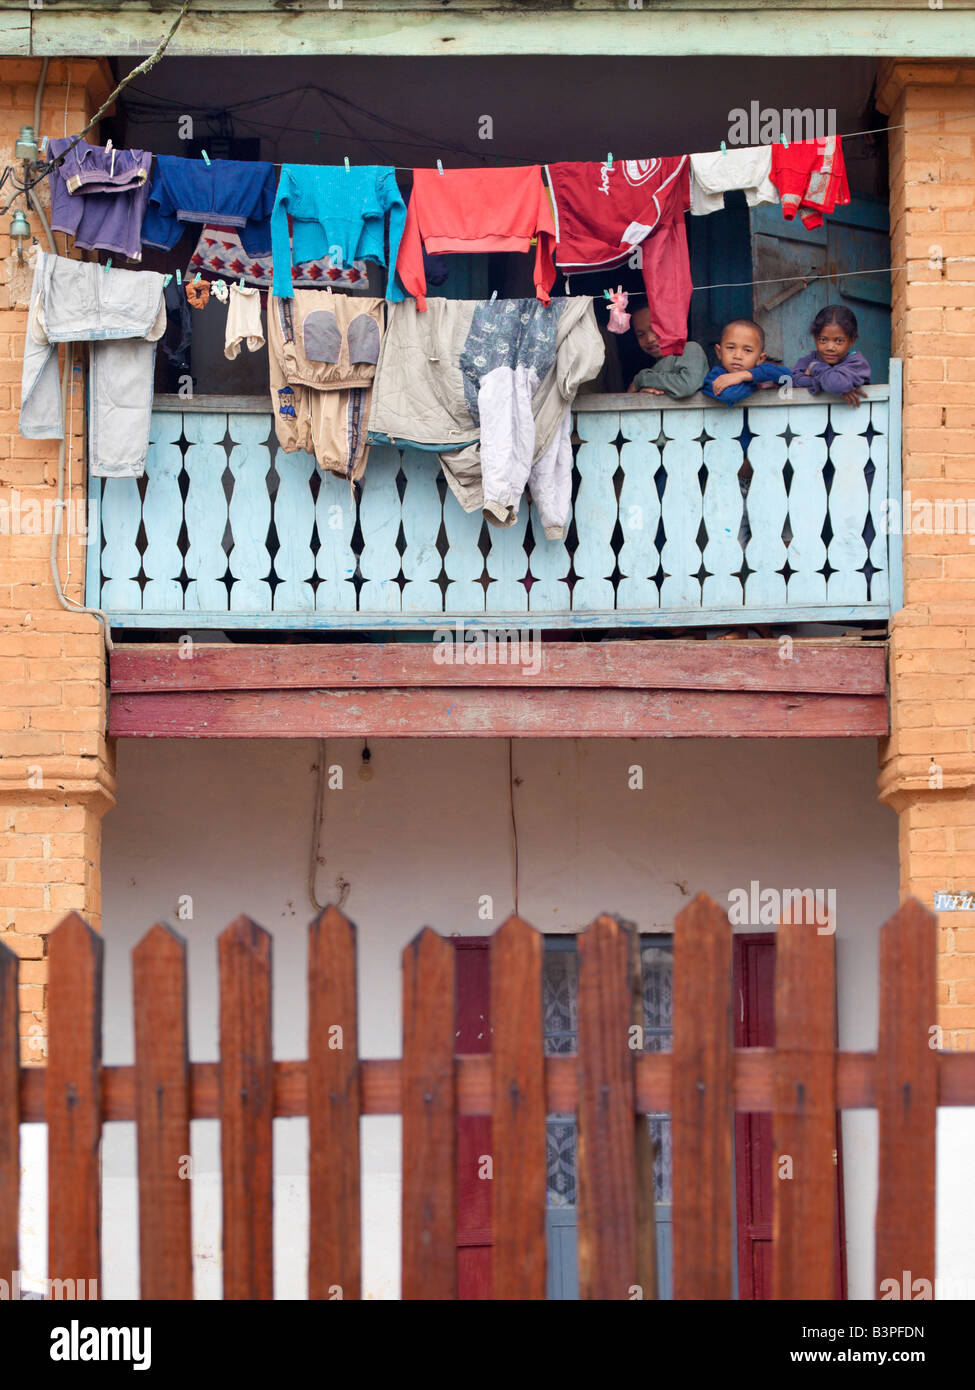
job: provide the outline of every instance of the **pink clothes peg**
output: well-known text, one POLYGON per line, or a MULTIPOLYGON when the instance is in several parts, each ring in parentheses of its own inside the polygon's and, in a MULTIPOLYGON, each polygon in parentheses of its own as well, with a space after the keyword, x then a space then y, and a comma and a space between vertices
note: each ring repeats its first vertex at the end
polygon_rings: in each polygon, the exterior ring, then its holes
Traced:
POLYGON ((628 303, 628 294, 620 287, 614 292, 607 292, 607 296, 610 302, 610 309, 608 323, 608 331, 618 334, 626 333, 630 327, 631 316, 626 311, 628 303))

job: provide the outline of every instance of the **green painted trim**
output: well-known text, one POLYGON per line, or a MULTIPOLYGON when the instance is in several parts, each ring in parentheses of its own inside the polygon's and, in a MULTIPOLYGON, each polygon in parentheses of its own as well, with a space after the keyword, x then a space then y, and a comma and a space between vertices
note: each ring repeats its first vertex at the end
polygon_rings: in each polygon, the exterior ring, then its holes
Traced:
MULTIPOLYGON (((223 9, 189 13, 172 40, 167 53, 198 56, 347 55, 403 57, 536 55, 715 56, 958 58, 975 56, 975 7, 934 10, 916 0, 910 9, 889 3, 882 9, 848 3, 840 7, 765 4, 748 9, 710 8, 688 3, 664 10, 658 0, 645 0, 643 10, 631 10, 618 0, 610 23, 606 7, 568 10, 550 3, 524 4, 515 9, 496 1, 491 9, 472 10, 397 8, 394 14, 350 4, 341 10, 300 11, 223 9)), ((42 8, 26 11, 31 25, 31 52, 38 56, 142 56, 154 51, 174 7, 160 11, 59 8, 49 1, 42 8)))

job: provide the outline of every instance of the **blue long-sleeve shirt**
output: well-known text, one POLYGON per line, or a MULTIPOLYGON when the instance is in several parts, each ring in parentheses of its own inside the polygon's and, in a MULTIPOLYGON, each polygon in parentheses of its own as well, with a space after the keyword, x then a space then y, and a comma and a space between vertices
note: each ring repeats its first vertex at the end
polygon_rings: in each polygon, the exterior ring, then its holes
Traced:
POLYGON ((279 297, 292 297, 292 249, 288 233, 288 216, 292 219, 293 254, 295 263, 316 259, 326 254, 336 256, 336 246, 344 266, 351 266, 357 258, 385 265, 384 236, 386 218, 389 214, 389 272, 386 299, 397 302, 406 298, 393 273, 407 212, 391 166, 317 166, 284 164, 270 220, 273 255, 273 293, 279 297))
POLYGON ((727 406, 736 405, 751 395, 762 382, 777 382, 783 377, 788 378, 790 374, 787 368, 777 363, 764 362, 751 369, 752 380, 738 383, 725 388, 721 393, 716 395, 713 389, 713 382, 721 375, 729 374, 723 366, 717 366, 709 372, 701 388, 702 393, 707 395, 727 406))
POLYGON ((799 359, 792 372, 792 379, 795 386, 807 389, 813 394, 826 393, 841 395, 869 383, 871 379, 871 367, 866 358, 855 350, 849 353, 838 363, 828 364, 819 359, 817 353, 813 352, 799 359))
POLYGON ((155 157, 153 177, 141 233, 142 244, 171 250, 183 236, 186 222, 225 224, 237 229, 247 256, 265 256, 271 249, 270 216, 275 196, 274 165, 269 162, 230 161, 215 159, 206 164, 201 160, 162 155, 155 157))

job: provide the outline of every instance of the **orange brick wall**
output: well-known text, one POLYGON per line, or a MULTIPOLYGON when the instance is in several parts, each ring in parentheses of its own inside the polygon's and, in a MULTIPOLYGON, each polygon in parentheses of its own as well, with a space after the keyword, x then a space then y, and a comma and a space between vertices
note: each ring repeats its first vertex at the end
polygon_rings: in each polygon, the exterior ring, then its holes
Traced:
MULTIPOLYGON (((0 495, 4 519, 0 526, 0 875, 0 941, 19 956, 22 1054, 26 1062, 43 1063, 45 1056, 46 935, 68 910, 76 909, 95 925, 100 919, 100 818, 114 802, 113 760, 105 739, 106 663, 100 624, 94 617, 60 607, 50 573, 50 525, 35 535, 33 502, 40 518, 57 496, 58 441, 26 441, 18 434, 22 350, 31 273, 20 263, 6 233, 13 207, 0 223, 0 495)), ((106 67, 92 60, 55 61, 49 64, 38 138, 81 130, 112 88, 106 67)), ((0 139, 4 164, 12 161, 14 141, 21 125, 32 124, 34 99, 41 63, 35 59, 0 59, 0 139)), ((84 400, 77 384, 70 409, 70 500, 84 506, 84 400)), ((66 595, 82 602, 86 551, 81 534, 59 535, 59 567, 66 595)), ((49 249, 38 216, 31 209, 28 218, 42 248, 49 249)), ((58 252, 65 252, 66 237, 55 233, 58 252)))
MULTIPOLYGON (((880 104, 896 127, 890 138, 892 264, 909 268, 893 277, 893 350, 905 363, 903 479, 914 501, 975 497, 975 62, 897 62, 884 64, 879 78, 880 104)), ((975 550, 967 534, 927 534, 914 530, 904 535, 905 606, 892 625, 890 653, 892 735, 881 750, 881 795, 899 815, 901 890, 932 906, 935 889, 975 889, 975 550)), ((940 913, 939 1021, 946 1032, 946 1045, 958 1045, 975 1026, 975 913, 940 913)))

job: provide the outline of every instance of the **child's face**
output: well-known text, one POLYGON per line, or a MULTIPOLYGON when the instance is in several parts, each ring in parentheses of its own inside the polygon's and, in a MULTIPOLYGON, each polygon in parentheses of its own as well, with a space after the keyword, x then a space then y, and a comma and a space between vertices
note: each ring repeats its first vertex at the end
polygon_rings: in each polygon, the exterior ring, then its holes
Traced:
POLYGON ((826 324, 815 339, 816 350, 819 359, 829 364, 834 364, 842 360, 851 350, 856 340, 855 335, 849 337, 837 323, 826 324))
POLYGON ((633 312, 631 316, 631 324, 639 346, 645 354, 655 357, 660 357, 659 341, 653 332, 650 321, 651 317, 649 308, 643 307, 633 312))
POLYGON ((762 350, 761 337, 755 329, 746 325, 732 325, 725 330, 719 343, 715 345, 716 353, 721 366, 728 372, 743 370, 749 370, 765 360, 766 353, 762 350))

